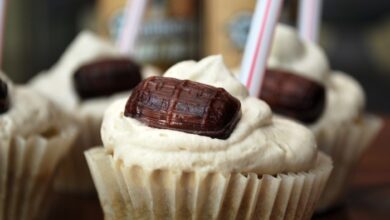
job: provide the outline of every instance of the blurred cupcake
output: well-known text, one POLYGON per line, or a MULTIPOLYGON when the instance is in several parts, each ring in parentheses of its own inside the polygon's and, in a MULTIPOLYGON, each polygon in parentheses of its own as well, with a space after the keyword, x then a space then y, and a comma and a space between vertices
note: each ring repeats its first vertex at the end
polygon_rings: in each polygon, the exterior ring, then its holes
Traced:
POLYGON ((47 209, 48 201, 55 171, 61 161, 69 151, 77 133, 77 128, 68 122, 65 115, 50 102, 46 99, 30 89, 22 86, 15 86, 0 73, 0 190, 0 220, 19 220, 42 219, 43 213, 47 209))
POLYGON ((302 125, 273 115, 267 104, 257 98, 249 97, 245 88, 229 71, 220 56, 210 56, 198 62, 188 61, 179 63, 169 69, 163 77, 152 77, 141 82, 133 91, 129 99, 121 99, 112 104, 105 113, 101 131, 104 148, 89 149, 85 154, 95 183, 103 210, 106 219, 293 219, 310 219, 317 202, 332 168, 332 163, 330 158, 318 152, 313 134, 302 125))
POLYGON ((81 131, 72 150, 61 167, 59 175, 56 181, 56 188, 61 191, 70 192, 90 192, 94 190, 92 180, 83 155, 83 151, 94 146, 101 145, 100 130, 101 122, 105 108, 115 99, 127 96, 129 91, 143 79, 153 75, 160 74, 158 70, 149 66, 142 67, 125 57, 110 43, 99 38, 90 32, 84 31, 78 36, 65 52, 56 65, 49 70, 39 74, 31 80, 30 86, 52 100, 59 106, 67 111, 80 128, 81 131))
POLYGON ((381 122, 378 118, 364 114, 365 99, 363 90, 356 80, 342 72, 330 70, 328 62, 321 49, 313 43, 301 41, 294 29, 284 25, 279 25, 276 30, 265 76, 260 98, 267 102, 275 113, 293 118, 308 126, 315 134, 319 148, 331 156, 334 163, 334 168, 321 200, 319 209, 326 209, 340 202, 345 194, 350 176, 357 162, 378 132, 381 126, 381 122))

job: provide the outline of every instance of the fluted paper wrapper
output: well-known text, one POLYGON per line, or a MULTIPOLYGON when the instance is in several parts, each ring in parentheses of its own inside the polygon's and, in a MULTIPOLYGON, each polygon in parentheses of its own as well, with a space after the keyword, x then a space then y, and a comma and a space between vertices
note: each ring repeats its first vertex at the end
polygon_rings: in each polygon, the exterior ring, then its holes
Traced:
POLYGON ((68 129, 61 131, 53 136, 48 136, 32 135, 27 138, 17 136, 10 139, 5 139, 1 140, 0 153, 0 220, 26 220, 43 219, 44 212, 47 208, 53 181, 54 173, 59 163, 64 157, 69 150, 76 135, 76 130, 73 126, 68 129))
POLYGON ((332 167, 332 163, 329 157, 321 153, 314 168, 307 172, 282 174, 274 176, 270 175, 259 176, 254 173, 243 174, 239 173, 224 174, 220 173, 194 172, 186 172, 163 170, 148 170, 138 166, 124 167, 121 163, 114 160, 111 155, 106 153, 104 148, 95 148, 89 150, 85 153, 99 197, 106 220, 145 219, 203 219, 208 220, 219 219, 223 220, 234 219, 310 219, 320 195, 330 174, 332 167))
POLYGON ((368 115, 357 121, 352 122, 343 126, 338 126, 336 132, 337 136, 332 140, 320 140, 318 144, 319 148, 329 155, 330 155, 333 161, 334 167, 321 199, 317 211, 320 212, 325 211, 330 208, 339 204, 345 196, 351 177, 358 162, 364 152, 369 146, 372 141, 378 134, 382 125, 382 120, 374 116, 368 115))
POLYGON ((58 174, 55 181, 55 187, 56 191, 68 193, 89 193, 94 192, 95 189, 90 172, 87 165, 83 152, 94 146, 101 144, 100 132, 101 122, 102 118, 90 117, 84 117, 73 122, 77 124, 80 131, 70 151, 61 164, 58 174))

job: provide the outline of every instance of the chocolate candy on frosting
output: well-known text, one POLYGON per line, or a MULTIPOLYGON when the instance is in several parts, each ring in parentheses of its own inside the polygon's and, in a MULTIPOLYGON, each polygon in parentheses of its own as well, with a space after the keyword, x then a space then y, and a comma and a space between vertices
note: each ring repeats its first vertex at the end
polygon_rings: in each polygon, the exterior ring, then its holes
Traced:
POLYGON ((175 130, 198 135, 208 136, 214 138, 225 139, 229 137, 238 121, 241 115, 241 105, 239 100, 229 94, 226 90, 187 80, 179 80, 174 78, 160 77, 149 77, 139 84, 133 91, 127 102, 125 109, 125 116, 133 118, 142 122, 150 127, 175 130))
POLYGON ((74 73, 74 83, 75 89, 81 98, 84 99, 111 95, 118 92, 130 90, 138 84, 141 80, 140 67, 129 59, 125 58, 110 58, 106 59, 102 59, 82 66, 74 73))
POLYGON ((8 89, 7 83, 0 79, 0 114, 5 112, 8 111, 10 105, 8 89))
POLYGON ((269 104, 273 111, 282 115, 291 117, 305 123, 313 123, 320 117, 325 107, 325 88, 321 84, 301 76, 283 71, 279 70, 271 70, 267 69, 265 74, 260 98, 269 104))

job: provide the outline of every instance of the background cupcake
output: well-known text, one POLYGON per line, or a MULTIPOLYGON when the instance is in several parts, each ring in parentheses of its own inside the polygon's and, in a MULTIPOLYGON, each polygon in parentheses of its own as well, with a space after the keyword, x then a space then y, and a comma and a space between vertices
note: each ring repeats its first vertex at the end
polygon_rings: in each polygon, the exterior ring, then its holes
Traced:
POLYGON ((59 106, 64 109, 72 116, 75 123, 79 126, 81 131, 73 148, 60 170, 59 176, 56 182, 56 186, 62 191, 81 192, 89 192, 93 190, 93 184, 84 158, 82 152, 86 149, 101 144, 99 132, 102 118, 105 109, 113 99, 120 97, 127 96, 132 87, 138 83, 141 79, 149 76, 159 74, 158 70, 150 66, 142 67, 125 57, 110 43, 100 38, 88 31, 84 31, 78 36, 65 52, 57 64, 53 66, 50 70, 41 73, 30 81, 30 86, 52 100, 59 106))
POLYGON ((86 156, 96 186, 106 219, 156 218, 177 219, 197 218, 202 219, 276 219, 309 219, 332 168, 330 159, 317 151, 314 137, 308 129, 292 121, 273 116, 269 107, 258 99, 248 96, 246 89, 230 72, 224 64, 221 56, 210 56, 198 62, 188 61, 178 63, 166 72, 165 77, 153 77, 146 80, 136 87, 129 99, 121 99, 112 104, 107 110, 104 117, 101 131, 104 148, 95 148, 87 151, 86 156))
MULTIPOLYGON (((334 169, 321 200, 320 209, 324 209, 336 204, 342 199, 347 187, 349 178, 357 161, 379 131, 381 123, 379 119, 364 113, 365 99, 363 90, 355 79, 339 71, 331 71, 327 60, 321 49, 313 43, 301 41, 294 29, 284 25, 279 25, 276 30, 268 64, 268 68, 261 97, 267 102, 276 113, 294 118, 308 126, 315 134, 319 148, 330 155, 334 161, 334 169), (325 87, 325 96, 305 91, 302 83, 301 92, 308 100, 297 108, 293 101, 285 101, 292 98, 287 86, 282 86, 279 82, 277 90, 273 85, 272 78, 276 75, 283 75, 283 77, 300 77, 302 81, 316 88, 325 87), (312 109, 304 109, 304 104, 310 105, 312 109), (286 89, 285 95, 281 94, 282 87, 286 89), (275 102, 275 93, 280 95, 275 102)), ((317 93, 321 94, 320 89, 316 89, 317 93)))
POLYGON ((42 219, 43 212, 48 211, 47 206, 53 179, 56 169, 61 161, 69 151, 76 135, 77 129, 67 121, 67 117, 49 101, 32 90, 22 86, 12 86, 12 83, 6 79, 4 75, 0 74, 1 81, 0 82, 0 108, 1 112, 0 117, 0 208, 0 220, 19 219, 42 219))

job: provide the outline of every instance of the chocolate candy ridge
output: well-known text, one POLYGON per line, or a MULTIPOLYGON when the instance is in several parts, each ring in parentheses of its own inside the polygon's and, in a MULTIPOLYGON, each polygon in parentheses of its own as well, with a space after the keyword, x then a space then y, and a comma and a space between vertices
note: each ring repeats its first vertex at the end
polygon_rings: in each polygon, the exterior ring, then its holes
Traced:
POLYGON ((7 83, 1 79, 0 80, 0 114, 7 112, 9 110, 10 104, 9 93, 7 83))
POLYGON ((312 80, 306 78, 299 75, 280 70, 272 70, 268 69, 265 73, 260 98, 269 104, 273 112, 290 117, 305 123, 313 123, 321 116, 324 110, 326 101, 326 91, 324 86, 312 80))
POLYGON ((105 58, 83 65, 77 69, 73 76, 74 84, 75 89, 81 99, 86 99, 103 96, 108 96, 119 92, 131 90, 134 87, 141 81, 140 67, 128 58, 105 58))
POLYGON ((127 102, 125 109, 125 116, 133 118, 151 127, 157 128, 174 130, 216 138, 225 139, 229 137, 240 118, 241 114, 241 102, 223 89, 187 80, 181 80, 173 78, 155 76, 142 81, 133 91, 127 102))

